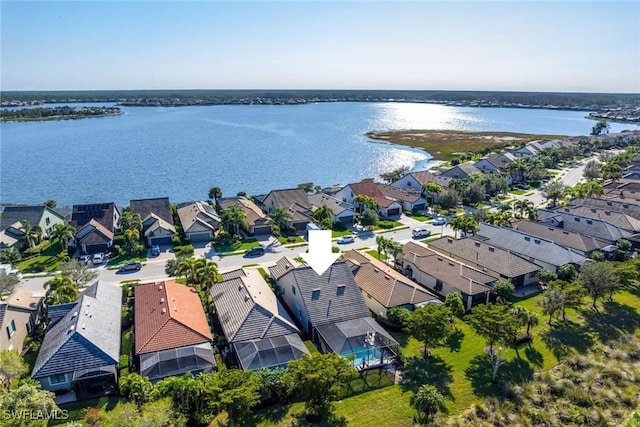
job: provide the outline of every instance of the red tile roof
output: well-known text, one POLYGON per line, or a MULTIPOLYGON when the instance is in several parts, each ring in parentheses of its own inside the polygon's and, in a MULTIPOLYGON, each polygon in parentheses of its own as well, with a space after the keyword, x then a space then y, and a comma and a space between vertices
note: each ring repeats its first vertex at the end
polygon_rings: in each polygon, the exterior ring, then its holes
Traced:
POLYGON ((199 297, 195 289, 179 284, 174 281, 165 281, 135 286, 135 353, 140 354, 188 346, 212 341, 212 335, 199 297))
POLYGON ((372 198, 382 207, 387 207, 391 205, 393 201, 386 198, 384 194, 379 187, 377 183, 370 181, 364 181, 362 182, 349 184, 349 186, 356 195, 365 195, 372 198))

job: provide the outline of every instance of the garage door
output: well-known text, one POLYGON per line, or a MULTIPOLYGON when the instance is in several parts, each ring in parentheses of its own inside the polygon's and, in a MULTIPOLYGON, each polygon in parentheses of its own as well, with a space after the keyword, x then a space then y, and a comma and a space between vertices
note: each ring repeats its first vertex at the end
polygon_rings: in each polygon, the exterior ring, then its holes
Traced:
POLYGON ((150 238, 150 241, 152 245, 170 245, 172 242, 172 238, 167 236, 163 236, 165 237, 150 238))
POLYGON ((271 227, 269 226, 263 226, 261 227, 254 227, 254 235, 264 235, 271 234, 271 227))
POLYGON ((343 224, 353 224, 354 222, 354 217, 352 216, 344 216, 346 217, 341 217, 340 220, 343 224))
POLYGON ((193 242, 203 242, 210 241, 211 237, 210 233, 206 232, 207 233, 202 232, 204 233, 190 233, 186 236, 193 242))
POLYGON ((425 210, 425 205, 423 202, 422 204, 418 204, 414 205, 414 210, 421 211, 425 210))
POLYGON ((395 216, 400 215, 400 209, 398 208, 394 208, 396 209, 390 209, 387 211, 387 215, 390 216, 395 216))

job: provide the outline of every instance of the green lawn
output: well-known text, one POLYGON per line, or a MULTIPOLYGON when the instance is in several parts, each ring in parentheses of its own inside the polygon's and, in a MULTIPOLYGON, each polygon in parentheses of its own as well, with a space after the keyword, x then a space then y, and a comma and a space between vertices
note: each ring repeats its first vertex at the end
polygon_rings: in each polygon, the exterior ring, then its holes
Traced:
POLYGON ((50 245, 40 253, 40 255, 22 261, 16 265, 17 269, 24 273, 43 271, 56 271, 59 267, 61 261, 58 257, 58 254, 62 251, 58 240, 54 240, 51 245, 50 245))
POLYGON ((432 221, 433 217, 432 219, 431 217, 419 214, 413 214, 412 213, 411 218, 424 222, 428 221, 432 221))
POLYGON ((291 236, 287 237, 281 236, 278 239, 279 242, 284 245, 284 244, 297 243, 305 243, 305 241, 301 236, 295 235, 296 236, 291 236), (290 238, 296 239, 292 242, 291 242, 287 239, 291 239, 290 238))
POLYGON ((226 245, 214 244, 214 248, 217 253, 232 252, 239 251, 243 251, 251 248, 260 245, 257 239, 253 238, 245 239, 241 241, 238 241, 230 245, 226 245))
POLYGON ((353 231, 348 229, 347 230, 339 231, 335 230, 331 230, 332 234, 332 238, 336 238, 340 237, 344 235, 348 235, 353 234, 353 231))
POLYGON ((65 420, 50 420, 48 423, 49 426, 58 425, 65 425, 69 422, 82 420, 88 409, 94 407, 98 408, 102 411, 107 410, 112 410, 122 399, 118 397, 102 397, 102 398, 86 400, 63 405, 60 405, 60 410, 68 410, 68 418, 65 420))
POLYGON ((526 193, 528 191, 526 190, 516 189, 512 189, 508 191, 510 192, 509 193, 517 195, 522 195, 526 193))
POLYGON ((388 259, 388 257, 383 253, 378 254, 377 250, 373 249, 365 252, 377 259, 383 260, 383 261, 388 259))
POLYGON ((402 226, 402 223, 398 222, 399 221, 387 220, 380 220, 377 225, 372 229, 374 230, 389 229, 398 227, 402 226))

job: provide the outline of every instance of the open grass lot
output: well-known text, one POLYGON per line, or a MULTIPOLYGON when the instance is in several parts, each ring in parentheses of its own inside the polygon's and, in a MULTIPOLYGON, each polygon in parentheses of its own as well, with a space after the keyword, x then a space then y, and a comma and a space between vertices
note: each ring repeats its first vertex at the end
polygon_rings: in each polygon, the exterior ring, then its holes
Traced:
MULTIPOLYGON (((542 294, 515 300, 514 304, 522 305, 540 315, 540 324, 531 331, 534 339, 531 345, 521 345, 517 352, 513 349, 507 350, 507 363, 500 368, 497 385, 491 384, 488 362, 483 350, 486 345, 485 340, 474 333, 470 326, 461 319, 456 324, 458 331, 446 346, 435 349, 431 357, 424 358, 421 353, 422 344, 405 332, 391 333, 399 343, 405 359, 405 376, 409 379, 406 383, 358 393, 333 404, 334 413, 326 416, 322 426, 412 426, 414 412, 410 405, 410 398, 420 385, 426 383, 435 385, 446 398, 447 414, 456 416, 484 397, 503 397, 506 383, 523 383, 536 371, 548 370, 569 356, 588 353, 596 344, 609 342, 629 333, 640 336, 640 287, 634 285, 615 295, 612 302, 598 303, 598 311, 594 310, 586 299, 583 308, 577 311, 568 310, 566 323, 556 318, 550 328, 537 303, 542 294)), ((295 403, 288 406, 276 406, 258 411, 252 417, 248 425, 271 426, 306 425, 302 417, 303 407, 301 403, 295 403)))
POLYGON ((368 132, 366 136, 373 139, 424 149, 432 155, 435 160, 449 160, 455 157, 455 153, 470 152, 480 152, 486 148, 499 149, 515 144, 521 144, 540 139, 555 139, 561 137, 552 135, 539 135, 505 132, 477 132, 434 130, 405 130, 403 131, 375 132, 368 132))
POLYGON ((22 261, 16 265, 16 268, 23 273, 27 273, 41 271, 56 271, 58 268, 61 261, 58 257, 58 254, 62 251, 58 240, 54 240, 49 246, 47 241, 40 243, 44 246, 48 245, 39 255, 22 261))

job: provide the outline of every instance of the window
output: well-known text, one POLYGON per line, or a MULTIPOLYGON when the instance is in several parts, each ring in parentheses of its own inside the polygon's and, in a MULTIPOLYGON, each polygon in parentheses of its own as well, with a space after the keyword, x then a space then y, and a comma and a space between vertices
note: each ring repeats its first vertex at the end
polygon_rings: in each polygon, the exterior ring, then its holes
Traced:
POLYGON ((295 285, 292 285, 292 292, 295 296, 296 292, 295 285))
POLYGON ((48 218, 45 219, 47 227, 49 224, 50 226, 50 218, 46 217, 48 218))
POLYGON ((66 378, 66 374, 60 374, 56 375, 53 375, 49 377, 49 381, 50 385, 54 385, 66 383, 67 382, 66 378))
POLYGON ((532 272, 530 273, 529 273, 528 277, 531 278, 537 277, 536 276, 536 272, 532 272))
POLYGON ((12 319, 10 323, 7 327, 7 332, 10 339, 15 333, 16 331, 15 321, 12 319))

